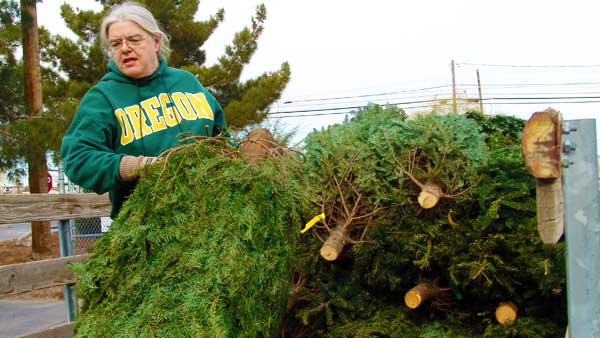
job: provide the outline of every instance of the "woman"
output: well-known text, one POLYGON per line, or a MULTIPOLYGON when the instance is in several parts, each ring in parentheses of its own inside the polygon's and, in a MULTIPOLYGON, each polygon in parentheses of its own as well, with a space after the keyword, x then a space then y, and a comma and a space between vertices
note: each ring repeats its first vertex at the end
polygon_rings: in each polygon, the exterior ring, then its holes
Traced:
POLYGON ((100 194, 108 191, 112 205, 111 218, 115 218, 122 204, 135 186, 140 168, 155 161, 160 153, 178 144, 181 132, 192 133, 198 135, 215 136, 227 129, 222 109, 216 100, 199 82, 194 75, 189 72, 169 67, 166 61, 170 53, 168 36, 161 30, 152 14, 143 6, 134 2, 126 2, 113 8, 102 21, 100 37, 110 59, 108 65, 109 72, 85 94, 73 120, 62 141, 61 154, 66 174, 72 182, 100 194))

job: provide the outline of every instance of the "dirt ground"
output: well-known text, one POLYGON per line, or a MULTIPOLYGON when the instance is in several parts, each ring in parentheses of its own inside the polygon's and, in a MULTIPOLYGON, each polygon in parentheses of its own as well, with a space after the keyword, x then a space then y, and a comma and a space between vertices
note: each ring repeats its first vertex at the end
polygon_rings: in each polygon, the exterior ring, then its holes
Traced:
MULTIPOLYGON (((0 266, 4 265, 29 262, 32 261, 32 251, 30 246, 18 245, 16 239, 9 240, 0 240, 0 266)), ((5 299, 63 299, 63 286, 58 286, 45 289, 37 290, 31 292, 2 297, 5 299)), ((60 251, 58 233, 54 232, 52 242, 53 257, 60 257, 60 251)))

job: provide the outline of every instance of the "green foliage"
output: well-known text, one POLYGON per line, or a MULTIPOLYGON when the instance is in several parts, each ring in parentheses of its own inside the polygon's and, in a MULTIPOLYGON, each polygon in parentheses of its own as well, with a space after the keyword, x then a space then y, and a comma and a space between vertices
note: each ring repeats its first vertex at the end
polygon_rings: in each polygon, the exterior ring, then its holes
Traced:
POLYGON ((441 186, 444 192, 448 194, 458 193, 477 183, 479 179, 478 168, 487 161, 488 151, 483 137, 476 124, 461 115, 445 115, 427 114, 408 120, 395 128, 383 130, 380 136, 374 139, 371 143, 375 145, 389 145, 388 149, 380 147, 379 157, 391 158, 395 159, 396 165, 411 173, 423 183, 428 182, 433 182, 441 186))
POLYGON ((305 216, 301 213, 308 199, 303 188, 306 184, 296 159, 286 157, 280 160, 260 161, 254 166, 235 156, 231 157, 222 155, 231 151, 226 144, 204 140, 196 144, 186 146, 144 172, 144 177, 107 233, 94 245, 89 263, 75 267, 79 280, 77 294, 85 301, 77 324, 77 337, 273 337, 278 330, 288 300, 294 242, 305 216))
POLYGON ((520 120, 479 115, 440 116, 431 115, 408 119, 404 112, 394 107, 369 106, 340 124, 312 132, 306 139, 304 165, 290 159, 260 162, 255 168, 233 156, 228 146, 214 146, 205 141, 173 153, 166 162, 150 168, 110 231, 94 248, 94 255, 88 264, 77 267, 81 295, 86 303, 77 327, 79 336, 140 336, 305 337, 488 337, 556 337, 565 333, 566 312, 564 243, 546 248, 537 237, 535 211, 535 183, 522 163, 519 144, 520 120), (433 208, 425 211, 415 203, 416 185, 405 174, 411 171, 424 181, 436 173, 447 192, 468 191, 446 198, 433 208), (351 226, 343 253, 333 262, 323 260, 318 251, 332 229, 350 221, 351 226), (430 282, 438 291, 416 310, 409 310, 404 303, 404 294, 418 282, 430 282), (502 325, 495 322, 494 311, 500 301, 513 301, 519 308, 517 322, 502 325), (322 211, 327 217, 304 234, 297 236, 304 222, 322 211))
POLYGON ((1 54, 4 62, 4 58, 14 59, 13 54, 14 51, 20 43, 21 30, 19 16, 19 10, 17 2, 14 0, 0 0, 0 27, 2 28, 0 31, 0 56, 1 54))
MULTIPOLYGON (((45 168, 46 154, 47 150, 57 149, 60 138, 64 129, 61 124, 52 113, 45 111, 34 117, 26 109, 24 87, 24 67, 23 62, 15 57, 17 50, 22 44, 21 28, 20 21, 22 21, 20 10, 16 1, 0 1, 0 94, 0 147, 0 171, 7 171, 10 178, 20 181, 19 177, 24 175, 24 169, 26 163, 38 162, 33 168, 41 167, 45 168)), ((34 175, 30 172, 30 177, 38 177, 34 175)), ((28 13, 22 13, 25 17, 28 13)))
MULTIPOLYGON (((381 161, 389 160, 376 156, 375 148, 369 141, 376 133, 382 130, 394 128, 402 123, 406 118, 406 114, 401 110, 395 107, 383 107, 372 105, 356 112, 355 117, 340 124, 330 126, 326 129, 319 131, 315 131, 306 137, 305 148, 306 156, 310 165, 308 174, 315 183, 315 188, 319 190, 321 194, 339 194, 331 182, 332 177, 351 177, 355 188, 373 198, 373 203, 377 204, 381 201, 392 201, 392 195, 398 191, 390 191, 391 187, 381 184, 382 181, 393 181, 399 179, 403 173, 388 169, 394 165, 387 167, 382 165, 381 161)), ((344 195, 349 195, 347 191, 344 195)))
MULTIPOLYGON (((404 114, 387 108, 372 106, 357 113, 357 117, 312 134, 306 140, 308 172, 314 196, 335 196, 336 192, 328 181, 331 176, 350 172, 364 199, 384 209, 373 218, 363 241, 347 246, 338 261, 328 262, 316 257, 321 242, 304 236, 302 260, 294 266, 305 274, 303 297, 288 315, 289 332, 306 329, 316 336, 339 337, 484 337, 517 337, 521 331, 524 337, 555 337, 566 325, 565 271, 564 244, 545 248, 536 231, 535 182, 523 164, 520 152, 520 132, 524 124, 522 120, 499 116, 489 117, 475 112, 464 115, 425 115, 407 120, 404 114), (433 209, 423 210, 414 202, 419 188, 405 173, 410 172, 421 181, 433 181, 441 185, 447 195, 433 209), (427 281, 441 288, 438 294, 414 311, 408 311, 403 301, 404 294, 420 281, 427 281), (515 324, 502 326, 493 320, 496 305, 509 299, 519 305, 519 318, 515 324)), ((318 227, 312 231, 326 239, 327 231, 318 227)))

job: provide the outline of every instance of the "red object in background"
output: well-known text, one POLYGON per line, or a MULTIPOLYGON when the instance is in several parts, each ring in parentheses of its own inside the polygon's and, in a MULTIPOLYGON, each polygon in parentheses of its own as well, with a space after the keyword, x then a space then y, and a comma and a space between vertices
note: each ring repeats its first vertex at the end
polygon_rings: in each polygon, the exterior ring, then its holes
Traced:
POLYGON ((50 192, 52 188, 52 177, 50 173, 47 173, 47 180, 48 192, 50 192))

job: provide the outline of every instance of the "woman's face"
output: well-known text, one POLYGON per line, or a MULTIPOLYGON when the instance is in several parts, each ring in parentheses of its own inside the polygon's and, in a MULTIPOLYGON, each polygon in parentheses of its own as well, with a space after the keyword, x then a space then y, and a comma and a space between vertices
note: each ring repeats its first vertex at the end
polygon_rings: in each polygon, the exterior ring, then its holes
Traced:
POLYGON ((158 68, 158 52, 160 45, 160 40, 161 36, 159 34, 153 35, 150 34, 133 21, 122 21, 111 24, 108 28, 107 34, 109 46, 112 54, 113 59, 120 71, 131 78, 138 79, 145 77, 153 73, 158 68))

